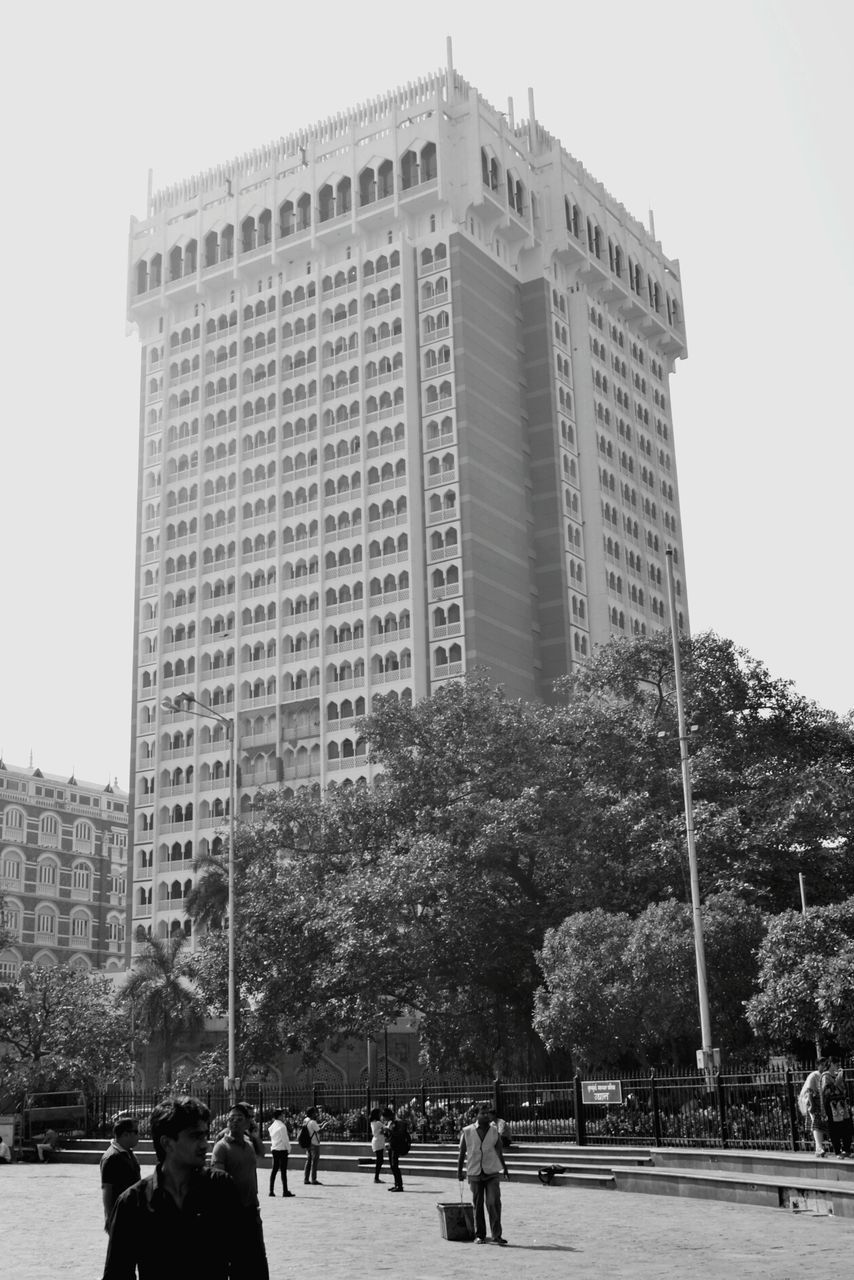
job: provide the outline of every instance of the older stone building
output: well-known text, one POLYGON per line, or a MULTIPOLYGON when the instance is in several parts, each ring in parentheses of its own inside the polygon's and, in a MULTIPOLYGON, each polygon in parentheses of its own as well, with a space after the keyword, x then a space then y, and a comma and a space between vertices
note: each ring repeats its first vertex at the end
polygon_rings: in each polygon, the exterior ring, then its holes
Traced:
POLYGON ((29 960, 42 965, 69 964, 83 970, 122 971, 126 966, 126 919, 128 884, 128 796, 115 785, 98 785, 30 768, 13 767, 0 760, 0 892, 3 898, 4 923, 12 942, 0 955, 0 981, 13 981, 22 963, 29 960))

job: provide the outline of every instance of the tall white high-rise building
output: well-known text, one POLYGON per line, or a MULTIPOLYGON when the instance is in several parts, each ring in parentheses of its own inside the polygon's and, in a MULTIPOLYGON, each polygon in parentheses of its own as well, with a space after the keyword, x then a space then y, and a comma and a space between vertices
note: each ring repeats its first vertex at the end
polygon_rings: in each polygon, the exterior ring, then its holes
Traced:
POLYGON ((686 354, 679 264, 536 120, 531 97, 527 121, 493 108, 450 65, 445 70, 150 196, 146 218, 130 223, 128 313, 142 344, 133 753, 134 939, 191 930, 183 908, 195 856, 218 846, 229 801, 228 746, 224 724, 162 709, 161 702, 185 690, 235 723, 240 811, 264 785, 325 787, 372 777, 355 721, 380 694, 415 700, 473 668, 485 668, 515 696, 547 699, 552 684, 611 636, 642 633, 666 625, 665 550, 673 546, 682 626, 688 623, 668 379, 676 359, 686 354))

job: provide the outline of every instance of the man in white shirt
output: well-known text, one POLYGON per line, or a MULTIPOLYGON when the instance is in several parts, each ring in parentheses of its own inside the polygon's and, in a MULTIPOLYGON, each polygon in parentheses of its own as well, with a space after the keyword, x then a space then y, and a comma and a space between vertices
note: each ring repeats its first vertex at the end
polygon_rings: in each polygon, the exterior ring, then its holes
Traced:
POLYGON ((277 1173, 281 1173, 282 1189, 283 1197, 290 1197, 294 1194, 288 1190, 287 1177, 288 1161, 291 1145, 291 1140, 285 1112, 282 1108, 278 1108, 273 1111, 273 1118, 269 1126, 272 1161, 272 1170, 269 1183, 269 1196, 273 1197, 275 1193, 275 1182, 277 1173))
POLYGON ((509 1175, 498 1130, 490 1121, 490 1103, 483 1102, 478 1104, 476 1122, 465 1127, 461 1135, 458 1164, 458 1179, 462 1182, 467 1175, 474 1203, 476 1237, 479 1244, 486 1243, 485 1207, 488 1213, 493 1243, 506 1247, 508 1241, 502 1236, 500 1178, 502 1170, 506 1179, 509 1175))

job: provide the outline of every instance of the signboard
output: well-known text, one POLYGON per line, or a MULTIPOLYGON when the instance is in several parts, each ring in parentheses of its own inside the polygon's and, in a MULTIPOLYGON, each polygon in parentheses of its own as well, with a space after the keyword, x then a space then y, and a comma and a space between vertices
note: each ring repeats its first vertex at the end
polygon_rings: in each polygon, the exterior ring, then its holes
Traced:
POLYGON ((582 1099, 584 1105, 620 1104, 623 1102, 621 1081, 581 1081, 582 1099))

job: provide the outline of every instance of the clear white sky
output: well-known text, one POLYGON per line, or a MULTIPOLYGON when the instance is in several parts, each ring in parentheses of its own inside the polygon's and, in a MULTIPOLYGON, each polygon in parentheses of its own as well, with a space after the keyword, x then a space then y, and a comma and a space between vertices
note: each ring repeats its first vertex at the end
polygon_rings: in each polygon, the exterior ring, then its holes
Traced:
POLYGON ((512 95, 518 118, 527 116, 527 87, 532 86, 539 120, 640 219, 652 208, 664 251, 681 260, 690 357, 677 366, 672 393, 692 626, 731 636, 809 696, 843 713, 854 706, 851 546, 853 457, 850 393, 854 238, 851 234, 854 10, 850 0, 725 0, 704 6, 689 0, 615 0, 599 5, 537 0, 517 4, 435 0, 430 3, 225 4, 218 0, 79 1, 15 6, 4 21, 2 258, 3 398, 0 420, 0 601, 0 745, 8 763, 27 764, 92 780, 128 779, 139 353, 125 326, 126 239, 130 214, 144 215, 148 167, 159 187, 441 67, 450 34, 457 68, 500 110, 512 95))

